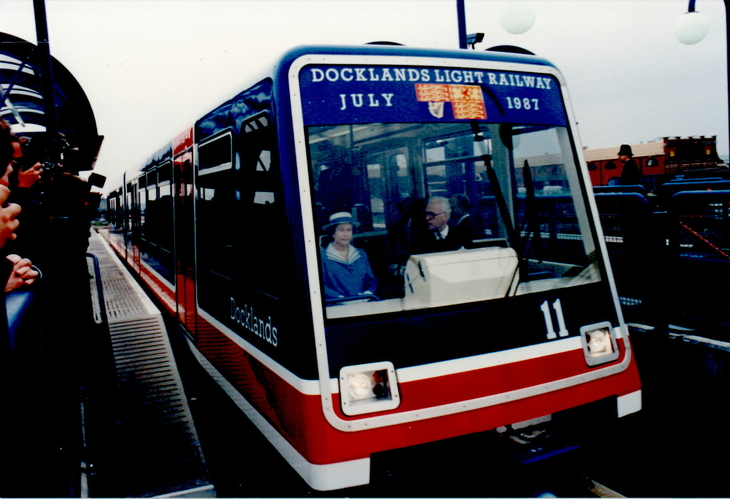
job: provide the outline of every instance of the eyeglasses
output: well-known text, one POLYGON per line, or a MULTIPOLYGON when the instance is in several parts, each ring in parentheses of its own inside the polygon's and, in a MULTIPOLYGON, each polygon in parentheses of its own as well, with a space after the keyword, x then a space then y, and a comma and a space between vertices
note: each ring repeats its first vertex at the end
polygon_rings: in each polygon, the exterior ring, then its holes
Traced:
POLYGON ((424 214, 425 218, 431 220, 429 219, 433 219, 445 213, 446 212, 436 213, 427 212, 425 213, 424 214))

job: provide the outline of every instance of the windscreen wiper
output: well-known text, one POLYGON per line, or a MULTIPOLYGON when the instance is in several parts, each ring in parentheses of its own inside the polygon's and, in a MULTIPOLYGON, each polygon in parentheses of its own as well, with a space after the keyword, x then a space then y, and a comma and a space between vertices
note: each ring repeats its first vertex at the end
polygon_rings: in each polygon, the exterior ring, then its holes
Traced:
POLYGON ((538 249, 535 253, 537 258, 540 259, 539 250, 541 246, 541 232, 540 228, 541 224, 539 209, 533 180, 528 160, 525 160, 523 167, 523 176, 526 192, 526 207, 520 234, 526 227, 526 233, 520 244, 521 248, 520 254, 522 263, 520 269, 522 280, 526 277, 525 273, 527 266, 527 262, 530 251, 531 243, 534 241, 538 249))
POLYGON ((477 122, 472 121, 471 125, 474 136, 474 141, 479 144, 480 152, 480 156, 485 165, 489 182, 494 192, 499 212, 505 227, 506 232, 511 246, 517 241, 515 229, 512 221, 506 199, 502 190, 495 171, 491 163, 491 155, 487 154, 484 145, 484 138, 479 127, 477 122))

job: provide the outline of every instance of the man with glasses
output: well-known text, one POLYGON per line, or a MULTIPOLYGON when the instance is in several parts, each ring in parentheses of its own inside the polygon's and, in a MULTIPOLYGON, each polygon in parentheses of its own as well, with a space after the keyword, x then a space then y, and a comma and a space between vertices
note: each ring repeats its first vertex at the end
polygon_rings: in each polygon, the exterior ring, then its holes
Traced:
POLYGON ((448 198, 437 196, 429 199, 423 214, 423 221, 425 222, 422 226, 424 230, 416 231, 413 236, 413 254, 419 254, 455 250, 463 247, 463 240, 456 226, 449 224, 452 209, 448 198))

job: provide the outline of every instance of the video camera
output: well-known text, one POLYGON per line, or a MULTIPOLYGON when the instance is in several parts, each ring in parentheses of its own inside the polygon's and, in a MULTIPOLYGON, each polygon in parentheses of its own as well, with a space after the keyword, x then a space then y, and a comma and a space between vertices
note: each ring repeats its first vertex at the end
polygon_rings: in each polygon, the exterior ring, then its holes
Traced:
POLYGON ((62 133, 53 138, 45 133, 19 137, 23 154, 18 162, 23 172, 40 163, 43 169, 38 187, 47 201, 58 198, 64 198, 69 195, 78 199, 90 210, 96 210, 100 204, 101 193, 91 191, 92 187, 104 187, 106 177, 92 172, 86 182, 78 177, 80 171, 89 169, 78 148, 71 146, 62 133), (64 192, 55 192, 60 189, 64 192))

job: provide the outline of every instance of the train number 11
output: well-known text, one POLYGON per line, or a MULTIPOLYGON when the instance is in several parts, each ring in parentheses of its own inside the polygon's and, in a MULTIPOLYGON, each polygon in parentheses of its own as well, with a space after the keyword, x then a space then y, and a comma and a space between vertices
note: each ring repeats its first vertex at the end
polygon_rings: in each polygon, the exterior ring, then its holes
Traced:
POLYGON ((542 303, 540 307, 543 313, 547 332, 547 339, 551 340, 557 338, 558 336, 565 337, 569 335, 569 333, 566 327, 560 299, 556 299, 552 304, 552 309, 555 314, 559 328, 557 334, 554 328, 554 324, 550 306, 547 300, 542 303))

